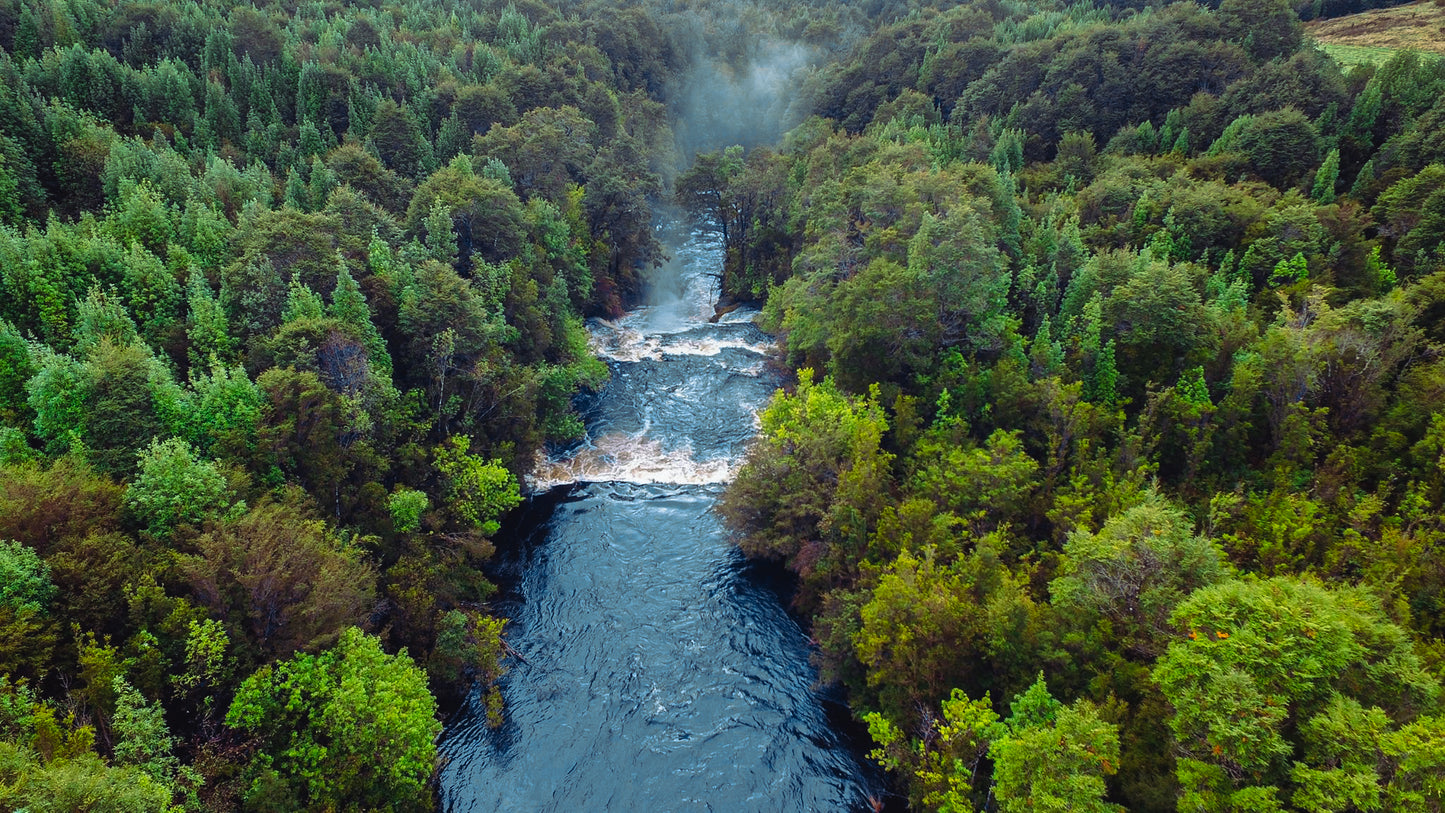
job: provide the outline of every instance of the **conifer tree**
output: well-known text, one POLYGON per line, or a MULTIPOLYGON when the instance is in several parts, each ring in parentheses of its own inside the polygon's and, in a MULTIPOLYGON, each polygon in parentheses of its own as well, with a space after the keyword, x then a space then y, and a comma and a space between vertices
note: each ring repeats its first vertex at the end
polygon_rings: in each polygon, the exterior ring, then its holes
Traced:
POLYGON ((1334 202, 1336 185, 1338 181, 1340 156, 1338 148, 1330 150, 1315 176, 1311 194, 1312 199, 1323 204, 1334 202))
POLYGON ((384 341, 372 321, 365 297, 350 272, 344 260, 338 256, 339 270, 329 312, 332 317, 356 329, 368 353, 369 360, 376 375, 389 379, 392 372, 392 361, 384 341))
POLYGON ((198 269, 192 268, 187 285, 187 301, 189 316, 187 331, 189 363, 193 369, 204 369, 208 367, 212 358, 224 362, 230 360, 234 351, 234 341, 231 337, 227 318, 204 276, 198 269))

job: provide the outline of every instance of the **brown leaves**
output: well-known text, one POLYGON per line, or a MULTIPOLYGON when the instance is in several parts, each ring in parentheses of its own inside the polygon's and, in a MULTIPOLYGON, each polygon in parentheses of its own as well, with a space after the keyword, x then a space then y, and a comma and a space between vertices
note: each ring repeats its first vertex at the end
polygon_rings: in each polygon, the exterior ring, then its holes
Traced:
POLYGON ((308 515, 291 501, 277 502, 267 499, 240 518, 215 527, 197 540, 198 555, 183 557, 180 564, 199 601, 220 617, 245 619, 244 630, 267 658, 274 658, 327 643, 345 625, 359 622, 373 597, 375 578, 373 568, 326 530, 324 522, 308 515))

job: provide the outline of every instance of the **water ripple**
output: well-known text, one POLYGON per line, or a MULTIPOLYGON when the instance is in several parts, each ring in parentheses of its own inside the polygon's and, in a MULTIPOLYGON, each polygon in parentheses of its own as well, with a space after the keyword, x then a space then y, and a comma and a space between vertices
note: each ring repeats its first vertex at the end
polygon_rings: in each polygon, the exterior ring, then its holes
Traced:
POLYGON ((494 574, 508 589, 498 609, 509 617, 508 641, 526 660, 513 659, 501 685, 507 708, 505 724, 491 731, 473 710, 458 716, 443 737, 442 805, 448 811, 543 810, 693 811, 862 810, 877 781, 833 729, 816 689, 807 640, 768 585, 757 583, 713 511, 721 483, 729 479, 756 427, 756 414, 777 384, 760 362, 771 347, 745 314, 707 325, 714 289, 704 270, 720 263, 720 249, 712 238, 694 235, 675 242, 674 264, 656 286, 670 295, 614 323, 593 322, 593 345, 612 367, 612 381, 584 406, 587 439, 538 463, 525 516, 500 543, 494 574))

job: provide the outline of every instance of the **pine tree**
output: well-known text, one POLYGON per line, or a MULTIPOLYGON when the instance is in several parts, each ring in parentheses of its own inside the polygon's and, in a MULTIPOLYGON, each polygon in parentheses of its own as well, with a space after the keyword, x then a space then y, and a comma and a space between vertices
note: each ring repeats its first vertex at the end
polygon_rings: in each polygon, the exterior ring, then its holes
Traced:
POLYGON ((310 118, 302 121, 298 128, 297 147, 297 162, 302 163, 314 156, 319 156, 327 153, 327 140, 310 118))
POLYGON ((1274 268, 1271 275, 1271 284, 1279 285, 1302 281, 1308 278, 1308 264, 1302 253, 1297 253, 1294 257, 1287 260, 1281 260, 1274 268))
POLYGON ((1204 375, 1203 366, 1197 366, 1182 373, 1176 388, 1176 392, 1183 400, 1197 407, 1205 407, 1213 405, 1204 375))
POLYGON ((325 164, 319 155, 312 156, 307 189, 307 201, 311 211, 320 211, 324 209, 331 194, 338 186, 335 174, 325 164))
POLYGON ((1188 127, 1184 127, 1180 131, 1171 148, 1171 152, 1184 156, 1188 156, 1190 152, 1190 132, 1188 127))
POLYGON ((19 189, 19 182, 15 175, 6 165, 6 159, 4 155, 0 155, 0 224, 13 224, 21 222, 25 213, 19 189))
POLYGON ((1005 129, 993 149, 990 156, 990 163, 1001 172, 1016 173, 1022 168, 1024 157, 1023 153, 1024 135, 1022 130, 1014 129, 1005 129))
POLYGON ((1359 199, 1363 199, 1366 193, 1376 180, 1374 162, 1372 157, 1362 165, 1349 191, 1350 196, 1359 199))
POLYGON ((187 332, 189 362, 192 369, 206 369, 212 359, 224 362, 231 360, 234 347, 225 313, 213 293, 208 282, 198 269, 192 268, 187 285, 189 320, 187 332))
POLYGON ((289 285, 287 303, 282 315, 282 323, 286 324, 305 319, 321 319, 325 316, 323 303, 320 297, 300 280, 298 276, 293 276, 289 285))
POLYGON ((1340 156, 1338 149, 1331 149, 1326 158, 1316 173, 1310 197, 1322 204, 1334 202, 1336 185, 1338 181, 1340 156))
POLYGON ((430 212, 425 219, 426 245, 432 258, 449 265, 455 265, 458 257, 458 244, 450 211, 439 199, 434 202, 430 212))
POLYGON ((1181 108, 1174 108, 1169 111, 1159 132, 1159 144, 1162 149, 1166 145, 1172 145, 1184 127, 1181 108))
POLYGON ((73 333, 75 351, 79 356, 88 353, 106 339, 116 346, 127 346, 139 343, 139 334, 135 323, 114 291, 105 290, 98 285, 91 288, 85 299, 77 304, 76 324, 73 333))
POLYGON ((366 350, 374 373, 381 378, 389 379, 392 372, 392 362, 384 340, 372 321, 365 297, 342 258, 338 256, 339 270, 330 308, 330 316, 357 329, 366 350))
POLYGON ((1051 322, 1048 316, 1044 315, 1031 345, 1029 353, 1031 365, 1031 371, 1036 379, 1044 379, 1058 374, 1063 369, 1063 351, 1060 343, 1052 338, 1051 322))
POLYGON ((1146 154, 1150 154, 1158 150, 1160 143, 1159 135, 1151 121, 1146 120, 1136 127, 1135 136, 1136 144, 1139 150, 1146 154))
POLYGON ((208 128, 217 140, 218 144, 226 142, 238 143, 241 137, 240 116, 233 99, 218 82, 209 81, 206 90, 204 120, 208 128))
POLYGON ((25 385, 36 372, 27 344, 22 335, 8 322, 0 318, 0 426, 19 426, 29 419, 30 411, 26 402, 25 385))
POLYGON ((1115 342, 1111 338, 1099 352, 1095 364, 1091 385, 1091 400, 1095 403, 1104 405, 1113 406, 1117 399, 1117 391, 1118 373, 1115 356, 1115 342))
POLYGON ((321 118, 321 109, 326 97, 326 92, 320 67, 313 61, 307 61, 302 67, 297 81, 296 118, 304 126, 321 118))
POLYGON ((435 155, 439 162, 449 162, 453 157, 465 152, 470 145, 471 134, 454 111, 450 116, 441 123, 437 133, 435 155))
POLYGON ((308 201, 309 197, 306 183, 297 169, 293 167, 287 170, 287 178, 285 186, 285 204, 300 211, 309 211, 308 201))
POLYGON ((158 258, 136 243, 132 243, 123 268, 122 288, 129 311, 138 324, 141 334, 153 348, 160 348, 166 334, 177 319, 182 297, 182 292, 173 275, 158 258))

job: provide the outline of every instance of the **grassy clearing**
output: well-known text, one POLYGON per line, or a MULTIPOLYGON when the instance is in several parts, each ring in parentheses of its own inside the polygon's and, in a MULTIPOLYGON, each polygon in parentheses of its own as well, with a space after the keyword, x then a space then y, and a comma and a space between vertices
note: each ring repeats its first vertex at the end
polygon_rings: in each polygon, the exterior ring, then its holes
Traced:
POLYGON ((1307 32, 1324 51, 1346 66, 1365 63, 1380 64, 1399 50, 1409 49, 1428 54, 1445 55, 1445 7, 1429 0, 1332 19, 1312 21, 1306 25, 1307 32))
POLYGON ((1333 58, 1345 68, 1361 64, 1372 64, 1378 66, 1382 64, 1399 50, 1394 48, 1338 44, 1319 42, 1320 49, 1333 58))

